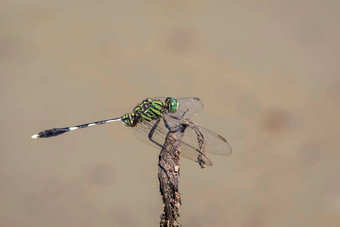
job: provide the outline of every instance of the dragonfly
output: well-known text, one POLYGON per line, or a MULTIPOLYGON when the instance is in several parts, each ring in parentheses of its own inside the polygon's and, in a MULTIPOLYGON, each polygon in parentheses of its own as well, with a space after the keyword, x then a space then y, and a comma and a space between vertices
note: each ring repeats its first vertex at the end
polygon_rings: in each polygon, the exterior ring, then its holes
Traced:
MULTIPOLYGON (((145 143, 158 148, 162 148, 168 133, 173 131, 181 125, 185 124, 188 125, 188 120, 204 110, 203 102, 198 97, 177 98, 169 97, 165 98, 161 97, 156 98, 148 98, 144 100, 134 108, 132 112, 124 114, 123 116, 69 127, 55 128, 42 131, 32 136, 33 139, 54 137, 62 134, 71 131, 97 125, 120 121, 126 126, 133 128, 136 137, 145 143)), ((208 166, 212 166, 212 161, 205 155, 208 153, 226 156, 232 153, 231 147, 227 140, 222 136, 205 128, 196 125, 196 131, 191 127, 186 127, 183 138, 181 142, 180 151, 182 156, 194 161, 199 162, 200 158, 204 157, 204 164, 208 166), (203 152, 200 146, 197 137, 197 130, 204 136, 205 146, 203 152)))

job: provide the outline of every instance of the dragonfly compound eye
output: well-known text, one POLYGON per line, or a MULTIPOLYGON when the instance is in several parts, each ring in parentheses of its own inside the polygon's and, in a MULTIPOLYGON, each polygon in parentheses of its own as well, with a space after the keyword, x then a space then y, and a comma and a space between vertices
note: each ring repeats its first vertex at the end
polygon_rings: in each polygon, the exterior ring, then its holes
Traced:
POLYGON ((169 97, 168 97, 165 102, 168 110, 173 113, 176 112, 179 107, 179 103, 175 98, 169 97))

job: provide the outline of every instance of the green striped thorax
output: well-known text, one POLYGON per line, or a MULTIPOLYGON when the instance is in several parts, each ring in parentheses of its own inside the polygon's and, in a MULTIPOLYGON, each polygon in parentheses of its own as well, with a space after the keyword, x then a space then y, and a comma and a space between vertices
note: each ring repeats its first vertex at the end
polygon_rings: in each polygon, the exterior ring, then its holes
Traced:
POLYGON ((166 98, 165 102, 159 101, 161 100, 153 99, 149 98, 144 100, 142 103, 135 107, 132 113, 128 113, 124 115, 121 117, 121 121, 127 126, 133 127, 139 122, 149 121, 157 119, 161 117, 164 112, 168 112, 172 113, 176 112, 179 107, 179 103, 175 98, 169 97, 167 98, 166 98))

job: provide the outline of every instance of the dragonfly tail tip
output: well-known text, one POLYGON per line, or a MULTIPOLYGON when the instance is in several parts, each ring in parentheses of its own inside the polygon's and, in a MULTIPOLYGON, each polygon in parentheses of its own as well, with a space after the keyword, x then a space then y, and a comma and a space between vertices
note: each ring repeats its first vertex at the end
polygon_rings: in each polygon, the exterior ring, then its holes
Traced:
POLYGON ((31 136, 32 139, 35 139, 39 138, 39 135, 37 134, 31 136))

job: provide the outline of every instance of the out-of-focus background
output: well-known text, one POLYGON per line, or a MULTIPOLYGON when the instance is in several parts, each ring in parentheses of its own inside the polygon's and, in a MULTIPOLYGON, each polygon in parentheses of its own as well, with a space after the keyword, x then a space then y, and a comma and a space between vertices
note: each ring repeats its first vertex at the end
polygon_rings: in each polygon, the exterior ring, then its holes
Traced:
POLYGON ((19 226, 158 226, 162 209, 157 174, 158 150, 140 142, 133 134, 132 129, 116 123, 80 130, 50 139, 32 140, 31 135, 48 128, 68 126, 119 116, 132 110, 135 105, 147 97, 172 96, 176 97, 197 96, 205 103, 205 111, 194 119, 199 124, 221 134, 229 140, 234 152, 230 157, 209 156, 215 165, 201 170, 196 163, 182 158, 180 185, 183 203, 180 208, 181 223, 185 226, 340 226, 340 165, 339 144, 340 129, 339 10, 339 1, 94 1, 2 0, 0 6, 0 226, 8 227, 19 226))

